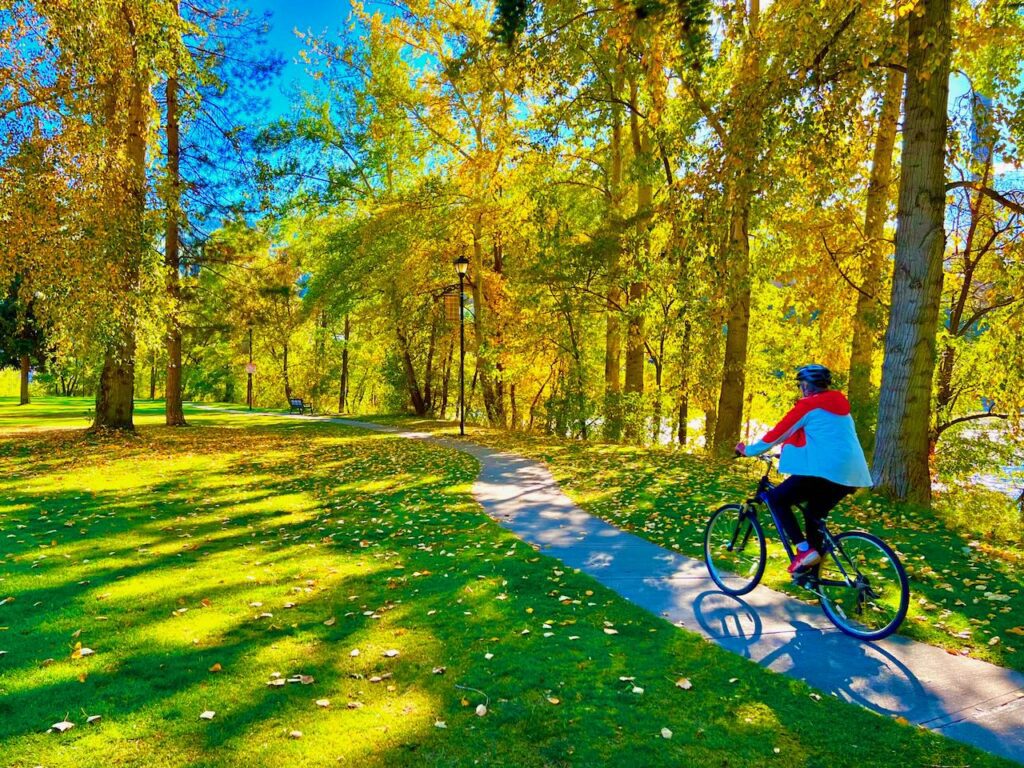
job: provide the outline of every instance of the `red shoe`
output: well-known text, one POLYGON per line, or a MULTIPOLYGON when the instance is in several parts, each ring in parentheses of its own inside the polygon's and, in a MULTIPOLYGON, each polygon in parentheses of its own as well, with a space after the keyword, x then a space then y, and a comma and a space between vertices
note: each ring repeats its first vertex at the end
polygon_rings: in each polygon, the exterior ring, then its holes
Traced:
POLYGON ((811 548, 803 552, 798 552, 792 561, 788 568, 788 572, 792 574, 812 566, 820 561, 820 555, 815 549, 811 548))

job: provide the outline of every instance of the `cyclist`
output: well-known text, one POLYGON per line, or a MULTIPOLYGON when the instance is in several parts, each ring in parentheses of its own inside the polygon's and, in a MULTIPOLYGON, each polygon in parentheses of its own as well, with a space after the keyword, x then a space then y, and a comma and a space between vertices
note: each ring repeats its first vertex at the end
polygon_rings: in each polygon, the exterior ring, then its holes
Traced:
POLYGON ((794 407, 759 441, 748 446, 737 444, 736 454, 756 457, 782 442, 779 471, 791 475, 768 493, 768 501, 797 551, 787 571, 793 574, 819 563, 822 543, 818 524, 840 500, 860 487, 871 487, 872 479, 850 415, 850 404, 842 392, 831 389, 831 372, 823 365, 811 364, 800 368, 795 376, 802 395, 794 407), (791 508, 798 503, 805 503, 804 517, 807 534, 805 538, 791 508))

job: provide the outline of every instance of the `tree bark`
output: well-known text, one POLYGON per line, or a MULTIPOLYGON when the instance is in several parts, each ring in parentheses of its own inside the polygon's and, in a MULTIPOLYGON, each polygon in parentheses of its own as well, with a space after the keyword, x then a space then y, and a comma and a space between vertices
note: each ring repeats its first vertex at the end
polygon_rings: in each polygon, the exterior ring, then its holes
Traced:
POLYGON ((341 377, 339 393, 339 413, 345 413, 348 400, 349 376, 349 354, 350 332, 350 317, 346 312, 344 323, 344 342, 342 352, 342 362, 341 377))
POLYGON ((623 293, 619 285, 620 274, 622 181, 623 175, 623 143, 622 105, 617 102, 622 86, 622 54, 620 52, 612 78, 611 132, 609 150, 609 202, 608 219, 613 231, 614 243, 608 255, 608 286, 606 306, 605 351, 605 393, 614 399, 622 391, 621 374, 621 329, 620 316, 622 311, 623 293))
POLYGON ((865 209, 865 243, 861 267, 861 292, 858 292, 852 330, 848 393, 857 433, 866 454, 871 455, 874 444, 874 429, 877 410, 874 406, 871 389, 871 376, 874 364, 874 351, 884 320, 884 308, 879 300, 888 247, 884 237, 892 179, 892 160, 904 82, 903 72, 891 69, 886 76, 878 125, 876 132, 872 166, 865 209))
POLYGON ((20 405, 25 405, 30 404, 29 379, 30 365, 30 359, 28 355, 21 355, 19 360, 20 366, 20 405))
POLYGON ((137 288, 143 253, 149 247, 144 228, 146 196, 146 116, 144 98, 148 85, 147 79, 140 70, 136 48, 135 24, 126 5, 122 8, 126 29, 129 69, 127 73, 117 73, 108 86, 107 118, 111 135, 108 151, 114 156, 123 138, 127 169, 118 181, 121 188, 112 190, 112 197, 123 206, 107 246, 117 282, 118 294, 129 303, 129 310, 115 320, 105 351, 97 395, 93 428, 134 430, 133 417, 136 349, 135 328, 134 292, 137 288), (123 115, 118 98, 126 80, 127 105, 123 115))
POLYGON ((156 352, 151 350, 150 370, 149 399, 151 401, 155 400, 156 386, 156 352))
POLYGON ((721 248, 723 264, 728 271, 727 290, 726 336, 721 383, 712 448, 713 454, 722 457, 731 456, 740 435, 743 414, 751 293, 749 269, 749 239, 748 232, 754 168, 764 123, 761 89, 759 43, 757 38, 759 19, 759 0, 749 0, 747 37, 744 43, 743 57, 750 72, 743 71, 747 107, 733 116, 728 137, 725 163, 727 230, 721 248))
MULTIPOLYGON (((167 171, 168 175, 167 212, 165 244, 165 263, 166 285, 169 301, 169 309, 166 344, 168 358, 165 388, 165 423, 169 426, 185 426, 186 422, 183 414, 182 395, 182 335, 180 323, 181 292, 180 287, 180 244, 179 223, 181 196, 180 161, 180 131, 178 111, 178 79, 172 74, 166 83, 166 103, 167 171)), ((171 0, 177 15, 178 9, 178 0, 171 0)))
POLYGON ((403 370, 405 374, 408 392, 416 415, 421 416, 427 415, 427 405, 419 385, 412 359, 407 337, 400 327, 396 327, 396 332, 400 347, 400 351, 402 356, 403 370))
POLYGON ((282 363, 283 382, 286 396, 286 402, 290 404, 292 397, 292 392, 289 374, 289 343, 286 338, 283 344, 282 363))
POLYGON ((919 14, 910 14, 908 29, 908 63, 902 161, 890 319, 886 335, 873 473, 877 489, 893 498, 928 504, 930 500, 929 443, 932 379, 935 367, 937 323, 943 273, 945 189, 944 165, 947 130, 947 108, 951 45, 949 0, 921 0, 919 14))
MULTIPOLYGON (((644 302, 646 295, 646 282, 637 278, 650 248, 650 237, 649 222, 652 211, 653 185, 647 174, 643 172, 637 184, 637 210, 636 214, 639 246, 644 258, 635 258, 632 266, 633 276, 628 288, 628 316, 625 383, 625 392, 644 394, 644 366, 646 358, 644 302)), ((632 107, 630 118, 631 136, 635 161, 641 166, 651 154, 651 141, 648 133, 640 123, 638 112, 638 87, 634 78, 630 84, 630 99, 632 107)), ((630 424, 636 423, 631 419, 630 424)))
POLYGON ((734 287, 726 321, 727 332, 726 336, 722 377, 713 442, 713 453, 721 457, 731 456, 740 435, 745 387, 745 371, 747 355, 751 293, 749 273, 749 253, 748 224, 750 199, 746 179, 741 179, 736 190, 730 214, 726 262, 729 266, 730 280, 734 287))

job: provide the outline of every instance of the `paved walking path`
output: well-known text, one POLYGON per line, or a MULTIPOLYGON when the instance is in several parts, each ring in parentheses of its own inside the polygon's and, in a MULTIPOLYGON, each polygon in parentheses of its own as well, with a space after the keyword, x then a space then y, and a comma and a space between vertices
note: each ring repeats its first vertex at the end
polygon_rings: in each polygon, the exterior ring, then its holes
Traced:
POLYGON ((897 636, 875 643, 862 643, 837 631, 816 605, 808 605, 762 586, 742 598, 729 597, 716 589, 701 561, 680 555, 613 526, 581 510, 561 491, 546 467, 520 456, 501 452, 458 439, 447 439, 377 424, 337 418, 318 419, 427 441, 474 455, 482 469, 473 489, 473 495, 494 520, 546 554, 581 570, 638 605, 773 670, 801 679, 820 690, 886 715, 899 716, 950 737, 1024 764, 1024 675, 975 659, 951 655, 942 649, 897 636))

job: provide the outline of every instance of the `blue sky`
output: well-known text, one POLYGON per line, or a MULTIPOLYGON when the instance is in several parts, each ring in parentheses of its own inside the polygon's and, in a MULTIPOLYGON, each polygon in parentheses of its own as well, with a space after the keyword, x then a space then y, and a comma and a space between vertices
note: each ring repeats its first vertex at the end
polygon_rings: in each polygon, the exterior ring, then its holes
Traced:
POLYGON ((269 100, 271 117, 286 115, 290 108, 290 93, 296 88, 312 87, 313 81, 305 75, 305 65, 297 58, 303 42, 293 33, 296 28, 303 32, 310 30, 316 33, 327 30, 335 33, 345 28, 351 9, 349 0, 238 0, 237 6, 251 10, 256 17, 267 11, 271 13, 270 23, 271 28, 267 38, 268 45, 282 56, 287 63, 278 82, 264 95, 269 100))

